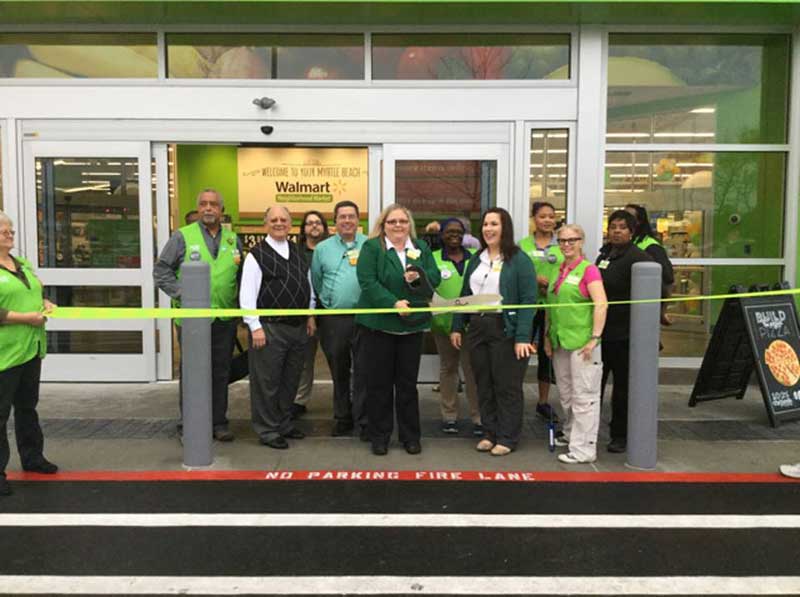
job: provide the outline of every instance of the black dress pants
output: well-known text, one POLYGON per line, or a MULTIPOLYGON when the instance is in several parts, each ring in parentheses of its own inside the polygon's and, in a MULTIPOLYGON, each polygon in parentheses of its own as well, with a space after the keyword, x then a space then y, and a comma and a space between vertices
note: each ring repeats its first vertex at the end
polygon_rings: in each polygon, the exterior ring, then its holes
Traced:
POLYGON ((602 348, 603 369, 602 388, 605 388, 609 375, 613 376, 612 405, 612 416, 610 424, 610 438, 627 440, 629 377, 629 339, 614 341, 603 341, 602 348))
POLYGON ((398 428, 398 437, 401 443, 418 442, 421 435, 417 381, 421 357, 422 343, 422 332, 407 334, 391 334, 371 329, 363 328, 363 345, 360 362, 367 367, 367 407, 368 433, 373 445, 388 445, 393 429, 393 421, 396 413, 398 428))
POLYGON ((39 386, 41 370, 41 360, 38 356, 25 363, 0 372, 0 477, 5 477, 5 470, 10 458, 10 452, 7 434, 7 424, 12 408, 14 412, 16 442, 23 468, 29 468, 38 465, 43 459, 43 449, 44 441, 36 408, 39 398, 39 386))
POLYGON ((486 437, 492 441, 513 449, 517 446, 522 432, 523 418, 523 382, 529 359, 517 359, 514 350, 515 339, 505 336, 502 315, 487 314, 482 316, 476 314, 471 317, 466 339, 477 386, 479 406, 486 437))
POLYGON ((366 425, 367 418, 365 409, 366 391, 365 371, 369 366, 367 362, 369 357, 363 359, 359 356, 364 328, 357 326, 353 315, 323 315, 318 318, 319 336, 320 342, 331 372, 333 384, 333 410, 335 420, 347 424, 366 425))
MULTIPOLYGON (((228 389, 231 365, 236 334, 236 320, 226 321, 214 320, 211 325, 211 337, 212 399, 212 423, 214 431, 227 430, 229 422, 227 418, 228 402, 228 389)), ((179 383, 179 404, 182 413, 182 383, 179 383)), ((178 339, 181 340, 180 326, 178 326, 178 339)), ((182 429, 180 422, 177 428, 182 429)))

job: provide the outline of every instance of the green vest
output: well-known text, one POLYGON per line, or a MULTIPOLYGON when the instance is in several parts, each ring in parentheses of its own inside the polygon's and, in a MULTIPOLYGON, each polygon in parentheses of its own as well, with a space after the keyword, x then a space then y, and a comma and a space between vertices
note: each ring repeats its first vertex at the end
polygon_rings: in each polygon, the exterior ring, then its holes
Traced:
MULTIPOLYGON (((558 246, 550 246, 544 249, 538 249, 535 243, 534 237, 532 235, 522 239, 519 244, 520 249, 532 260, 537 276, 543 276, 550 280, 555 275, 557 276, 561 265, 564 261, 563 254, 558 246), (550 261, 549 256, 554 256, 555 260, 552 264, 550 261)), ((540 296, 537 302, 541 303, 546 302, 546 296, 540 296)))
MULTIPOLYGON (((23 364, 38 356, 44 358, 46 351, 46 335, 44 327, 35 327, 30 325, 17 323, 13 324, 0 324, 0 372, 23 364)), ((16 276, 0 267, 0 307, 9 311, 22 312, 41 312, 43 308, 42 286, 34 274, 30 265, 25 259, 17 258, 23 273, 29 284, 29 289, 16 276)))
POLYGON ((558 293, 554 293, 553 289, 558 279, 558 273, 551 277, 548 289, 548 303, 556 305, 567 304, 577 304, 581 306, 559 307, 548 309, 549 331, 549 336, 554 349, 560 347, 566 350, 576 350, 582 347, 591 339, 593 323, 593 303, 591 299, 583 296, 578 287, 587 267, 592 264, 584 259, 577 267, 570 272, 560 286, 558 293))
POLYGON ((659 241, 654 238, 650 236, 646 236, 634 244, 639 248, 644 251, 649 247, 653 245, 662 245, 659 241))
MULTIPOLYGON (((199 254, 200 259, 210 265, 211 299, 211 309, 232 308, 237 308, 237 274, 241 255, 239 255, 236 234, 225 228, 220 229, 221 238, 217 259, 213 258, 208 249, 199 223, 196 222, 178 229, 184 239, 186 249, 184 259, 190 259, 193 253, 199 254)), ((232 318, 217 318, 221 320, 228 320, 232 318)), ((176 274, 180 279, 180 269, 176 274)))
MULTIPOLYGON (((437 294, 446 299, 451 299, 459 297, 461 293, 463 282, 463 276, 459 274, 457 269, 453 263, 442 259, 442 249, 433 252, 434 259, 441 276, 441 283, 436 288, 437 294)), ((433 316, 431 326, 431 332, 446 335, 451 334, 452 322, 452 313, 441 313, 433 316)), ((465 261, 469 261, 469 256, 465 250, 465 261)))

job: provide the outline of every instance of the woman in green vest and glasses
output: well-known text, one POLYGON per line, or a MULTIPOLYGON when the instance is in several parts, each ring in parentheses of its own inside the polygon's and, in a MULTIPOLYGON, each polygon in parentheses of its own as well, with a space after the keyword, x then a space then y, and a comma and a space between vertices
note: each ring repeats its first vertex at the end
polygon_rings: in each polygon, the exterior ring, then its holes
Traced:
MULTIPOLYGON (((558 245, 555 229, 557 224, 555 208, 551 203, 542 201, 533 203, 532 214, 535 230, 533 234, 523 239, 519 245, 521 250, 527 254, 533 262, 537 276, 539 303, 546 302, 548 285, 551 277, 564 261, 564 257, 558 245)), ((537 414, 549 422, 554 416, 549 401, 550 387, 555 381, 551 360, 543 350, 545 314, 545 310, 541 309, 536 312, 534 320, 534 338, 537 344, 537 360, 538 401, 536 408, 537 414)))
POLYGON ((55 305, 43 299, 42 286, 26 260, 10 255, 15 235, 11 219, 0 210, 0 389, 0 478, 0 496, 12 494, 12 490, 6 479, 5 470, 9 460, 10 453, 6 427, 13 406, 15 417, 15 436, 23 470, 51 475, 57 471, 57 466, 46 460, 43 454, 43 436, 36 410, 39 397, 39 383, 42 358, 46 352, 45 316, 55 305))
POLYGON ((568 452, 558 456, 559 461, 567 464, 588 463, 596 461, 596 446, 600 415, 600 393, 603 368, 600 341, 606 318, 607 301, 600 270, 583 257, 584 230, 579 225, 566 225, 558 231, 558 242, 566 260, 551 278, 548 290, 548 303, 554 307, 547 309, 545 349, 552 357, 563 413, 563 437, 556 438, 556 445, 569 447, 568 452))
MULTIPOLYGON (((473 436, 482 437, 484 432, 481 423, 478 401, 478 392, 467 349, 458 350, 449 342, 453 316, 450 312, 432 316, 431 330, 440 360, 440 406, 442 418, 442 432, 450 434, 458 434, 458 399, 459 363, 464 373, 464 383, 473 426, 473 436)), ((464 272, 472 253, 463 246, 463 241, 466 231, 464 224, 457 218, 449 218, 442 222, 440 232, 442 247, 432 253, 441 276, 441 281, 435 292, 445 299, 453 299, 459 297, 462 289, 464 272)))

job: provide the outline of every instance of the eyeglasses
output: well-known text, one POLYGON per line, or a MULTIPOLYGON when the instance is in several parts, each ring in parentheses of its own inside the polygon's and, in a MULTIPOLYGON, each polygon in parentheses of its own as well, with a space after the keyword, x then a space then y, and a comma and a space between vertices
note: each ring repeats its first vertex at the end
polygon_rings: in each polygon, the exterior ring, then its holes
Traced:
POLYGON ((313 221, 306 221, 305 224, 307 226, 323 226, 323 224, 321 221, 315 220, 313 221))
POLYGON ((408 219, 392 219, 390 220, 385 220, 383 224, 391 226, 401 225, 401 226, 410 224, 408 219))
POLYGON ((15 231, 13 230, 6 230, 1 232, 0 231, 0 235, 12 238, 15 236, 15 231))
POLYGON ((568 245, 572 246, 574 245, 578 242, 583 240, 582 238, 578 237, 573 237, 569 238, 559 238, 557 242, 561 245, 568 245))

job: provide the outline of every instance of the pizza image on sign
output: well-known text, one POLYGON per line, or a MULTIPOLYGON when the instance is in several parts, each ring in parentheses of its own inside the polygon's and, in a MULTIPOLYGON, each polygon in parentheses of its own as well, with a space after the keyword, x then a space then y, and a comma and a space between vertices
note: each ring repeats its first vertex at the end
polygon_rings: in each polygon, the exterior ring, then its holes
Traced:
POLYGON ((800 361, 796 353, 790 344, 782 340, 774 340, 766 349, 764 355, 764 359, 773 377, 783 386, 792 387, 800 380, 800 361))

